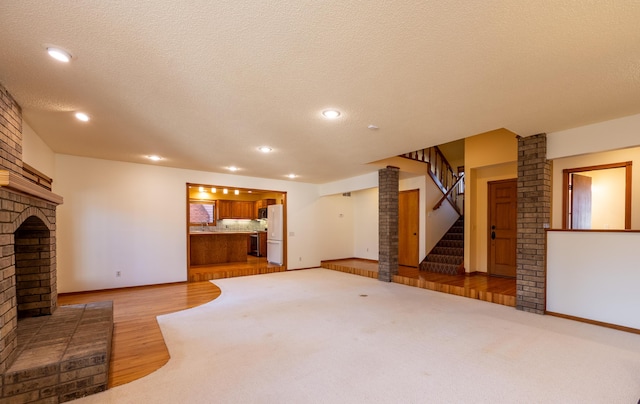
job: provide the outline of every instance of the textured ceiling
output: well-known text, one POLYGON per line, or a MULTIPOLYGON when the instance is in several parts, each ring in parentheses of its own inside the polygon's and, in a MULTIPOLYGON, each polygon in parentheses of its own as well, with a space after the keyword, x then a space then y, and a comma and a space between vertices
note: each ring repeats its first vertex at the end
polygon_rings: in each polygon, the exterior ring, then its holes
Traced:
POLYGON ((114 1, 76 0, 1 0, 0 5, 0 81, 22 106, 25 120, 56 153, 147 163, 143 156, 156 153, 166 158, 159 165, 222 172, 230 165, 238 166, 240 175, 281 179, 290 172, 300 175, 298 181, 321 183, 376 170, 369 162, 503 127, 523 136, 560 130, 640 112, 640 1, 383 1, 358 2, 303 0, 265 1, 228 0, 179 2, 166 0, 114 1), (47 56, 43 45, 52 43, 70 50, 75 58, 70 64, 60 64, 47 56), (344 114, 336 121, 323 120, 319 112, 329 107, 339 108, 344 114), (93 118, 85 124, 75 121, 70 111, 86 110, 93 118), (275 152, 261 155, 255 148, 267 144, 275 152), (379 126, 379 130, 367 130, 369 123, 379 126))

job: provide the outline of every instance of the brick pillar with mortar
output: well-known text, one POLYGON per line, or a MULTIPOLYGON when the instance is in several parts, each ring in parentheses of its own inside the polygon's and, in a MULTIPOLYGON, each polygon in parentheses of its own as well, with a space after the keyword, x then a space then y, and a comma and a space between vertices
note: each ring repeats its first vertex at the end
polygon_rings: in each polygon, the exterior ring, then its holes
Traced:
POLYGON ((546 235, 545 228, 549 226, 550 220, 551 192, 551 164, 546 158, 546 150, 547 140, 545 133, 518 139, 517 222, 517 254, 516 309, 539 314, 544 314, 546 302, 546 235))
POLYGON ((387 168, 379 170, 379 262, 378 279, 382 281, 391 282, 393 275, 398 274, 398 209, 399 187, 399 168, 388 166, 387 168))

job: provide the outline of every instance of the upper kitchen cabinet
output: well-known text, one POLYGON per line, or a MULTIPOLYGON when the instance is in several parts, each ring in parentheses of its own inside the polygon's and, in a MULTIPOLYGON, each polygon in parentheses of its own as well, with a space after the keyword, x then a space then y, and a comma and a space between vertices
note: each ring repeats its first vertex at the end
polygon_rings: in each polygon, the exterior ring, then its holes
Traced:
POLYGON ((260 209, 266 209, 268 205, 272 205, 276 204, 276 200, 274 199, 263 199, 255 201, 254 210, 254 214, 255 218, 260 218, 260 217, 259 213, 260 209))
POLYGON ((217 211, 217 218, 220 219, 229 219, 233 218, 232 207, 232 202, 234 201, 226 200, 218 200, 216 205, 217 211))
POLYGON ((254 215, 254 201, 242 201, 222 200, 218 200, 216 205, 217 207, 217 219, 253 219, 257 216, 254 215))

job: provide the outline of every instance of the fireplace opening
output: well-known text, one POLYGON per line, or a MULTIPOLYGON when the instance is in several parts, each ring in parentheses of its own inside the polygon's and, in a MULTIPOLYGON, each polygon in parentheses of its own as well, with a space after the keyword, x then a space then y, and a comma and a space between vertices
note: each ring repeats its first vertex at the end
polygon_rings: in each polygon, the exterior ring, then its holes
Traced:
POLYGON ((52 260, 56 258, 52 254, 52 240, 50 231, 42 220, 36 216, 29 216, 14 233, 16 284, 17 314, 18 318, 33 317, 52 314, 56 307, 57 293, 55 287, 55 267, 52 260))

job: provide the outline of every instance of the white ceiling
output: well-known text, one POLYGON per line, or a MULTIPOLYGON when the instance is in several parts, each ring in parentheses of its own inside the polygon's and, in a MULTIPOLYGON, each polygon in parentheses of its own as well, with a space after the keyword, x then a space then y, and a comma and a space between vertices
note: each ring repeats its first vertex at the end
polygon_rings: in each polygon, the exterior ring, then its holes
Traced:
POLYGON ((51 1, 1 0, 0 5, 0 81, 23 108, 24 119, 56 153, 223 172, 230 164, 240 167, 239 175, 281 179, 290 172, 300 175, 297 181, 321 183, 373 171, 366 163, 503 127, 523 136, 560 130, 640 112, 640 1, 518 1, 390 1, 278 0, 266 1, 229 0, 180 2, 165 0, 126 1, 64 0, 51 1), (45 43, 58 45, 71 51, 75 59, 65 66, 46 56, 45 43), (319 113, 330 106, 344 113, 337 121, 325 121, 319 113), (70 111, 83 110, 93 116, 89 123, 76 122, 70 111), (151 163, 143 158, 151 153, 166 157, 161 163, 151 163), (265 144, 275 148, 272 154, 260 154, 255 148, 265 144), (379 130, 367 130, 369 123, 379 126, 379 130))

